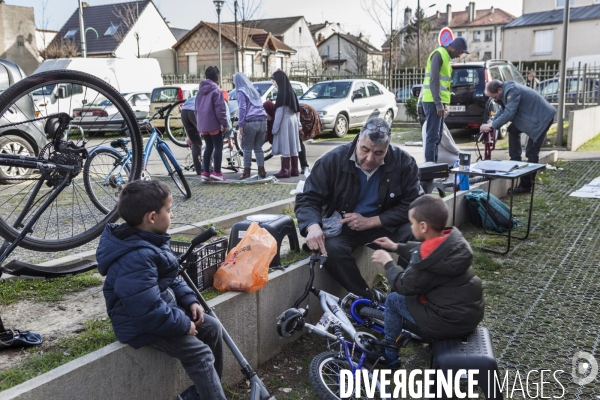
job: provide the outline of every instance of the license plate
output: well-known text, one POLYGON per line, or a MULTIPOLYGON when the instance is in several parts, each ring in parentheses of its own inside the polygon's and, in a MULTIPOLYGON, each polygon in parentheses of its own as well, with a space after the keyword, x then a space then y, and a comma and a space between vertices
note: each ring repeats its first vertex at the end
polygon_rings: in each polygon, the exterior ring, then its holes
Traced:
POLYGON ((466 110, 466 106, 449 106, 449 112, 465 112, 466 110))

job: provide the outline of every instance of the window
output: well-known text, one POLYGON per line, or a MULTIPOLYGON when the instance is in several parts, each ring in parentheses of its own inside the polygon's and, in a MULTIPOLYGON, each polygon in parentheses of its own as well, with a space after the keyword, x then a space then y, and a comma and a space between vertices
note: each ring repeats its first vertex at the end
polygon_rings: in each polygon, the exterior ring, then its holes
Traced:
POLYGON ((533 55, 547 55, 552 54, 553 50, 553 37, 554 29, 548 29, 546 30, 542 30, 534 31, 534 46, 533 55))
POLYGON ((197 55, 193 54, 189 55, 187 55, 188 63, 188 74, 193 75, 197 75, 198 71, 197 64, 197 55))
POLYGON ((276 69, 278 68, 282 70, 283 70, 283 57, 276 57, 276 69))
POLYGON ((330 58, 330 47, 331 46, 327 45, 327 58, 330 58))
POLYGON ((262 59, 263 77, 265 77, 267 76, 268 66, 267 57, 265 56, 263 56, 262 59))
POLYGON ((480 39, 481 33, 481 31, 473 31, 473 40, 474 42, 478 42, 482 39, 480 39))
POLYGON ((521 74, 515 66, 511 64, 510 67, 513 77, 515 82, 524 85, 526 83, 521 74))
POLYGON ((477 68, 458 68, 453 70, 452 75, 452 86, 471 85, 477 85, 480 81, 479 72, 477 68))
POLYGON ((108 28, 104 34, 104 36, 110 36, 115 34, 119 28, 120 25, 118 24, 116 25, 112 25, 108 28))
POLYGON ((244 71, 248 76, 252 76, 253 72, 253 62, 254 54, 250 53, 246 53, 244 56, 244 71))
POLYGON ((17 42, 17 47, 24 47, 25 43, 24 37, 22 35, 17 36, 16 44, 17 42))
POLYGON ((304 91, 301 85, 292 83, 291 85, 294 92, 298 97, 302 95, 304 92, 304 91))
POLYGON ((369 91, 370 96, 375 96, 383 94, 383 93, 379 87, 373 83, 371 82, 367 82, 367 86, 369 91))
POLYGON ((489 73, 491 77, 491 79, 501 80, 503 79, 501 74, 498 68, 490 68, 489 71, 489 73))
POLYGON ((78 29, 71 29, 65 34, 64 38, 66 39, 70 39, 73 38, 78 31, 78 29))
POLYGON ((493 39, 493 30, 484 30, 485 38, 484 40, 487 42, 491 42, 493 39))
POLYGON ((515 80, 512 74, 512 72, 509 66, 507 65, 503 65, 499 67, 504 77, 504 81, 513 81, 515 80))
POLYGON ((490 52, 484 52, 483 60, 490 60, 492 57, 492 53, 490 52))
POLYGON ((352 94, 353 96, 357 94, 363 95, 362 96, 363 98, 367 97, 367 92, 363 82, 360 81, 355 83, 352 94))
POLYGON ((299 27, 299 33, 301 36, 302 32, 302 27, 299 27))
MULTIPOLYGON (((556 5, 557 8, 563 8, 565 5, 565 0, 557 0, 556 5)), ((574 0, 570 0, 570 6, 572 7, 574 3, 574 0)), ((596 0, 596 4, 597 3, 599 2, 596 0)))
POLYGON ((463 37, 464 33, 463 31, 457 31, 456 34, 457 37, 463 37))

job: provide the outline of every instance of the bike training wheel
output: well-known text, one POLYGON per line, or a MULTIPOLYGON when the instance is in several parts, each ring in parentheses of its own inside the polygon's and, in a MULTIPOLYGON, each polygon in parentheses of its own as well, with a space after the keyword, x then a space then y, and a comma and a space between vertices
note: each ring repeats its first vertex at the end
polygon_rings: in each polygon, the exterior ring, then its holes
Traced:
POLYGON ((92 153, 85 162, 83 177, 85 188, 93 204, 106 215, 116 207, 119 195, 122 188, 128 181, 131 171, 129 163, 122 165, 125 158, 120 152, 115 149, 109 148, 100 148, 92 153))
MULTIPOLYGON (((325 400, 336 400, 340 399, 340 371, 344 369, 350 370, 350 366, 346 358, 339 358, 339 353, 327 351, 318 355, 311 361, 309 368, 309 378, 312 385, 320 399, 325 400)), ((377 399, 381 399, 381 388, 379 382, 377 382, 375 396, 369 398, 377 399)), ((352 393, 349 399, 355 399, 354 393, 352 393)), ((355 354, 355 363, 358 359, 355 354)), ((362 396, 365 396, 363 387, 362 396)), ((372 377, 371 372, 368 376, 372 377)), ((370 366, 366 365, 365 368, 370 366)))
POLYGON ((173 104, 173 105, 169 110, 165 117, 165 129, 171 141, 176 145, 182 147, 188 147, 186 139, 187 137, 186 131, 182 123, 181 114, 181 107, 186 100, 182 100, 173 104))
POLYGON ((183 195, 187 199, 191 198, 191 190, 187 181, 183 173, 181 168, 171 153, 165 151, 159 146, 157 149, 158 153, 164 164, 169 176, 172 178, 176 186, 183 195))
MULTIPOLYGON (((265 138, 265 141, 262 147, 265 161, 270 159, 273 157, 272 150, 272 145, 265 138)), ((239 153, 243 156, 243 151, 241 147, 241 142, 238 138, 239 133, 238 130, 234 130, 234 140, 235 146, 239 153)), ((256 158, 252 158, 252 162, 256 162, 256 158)))
POLYGON ((100 235, 106 223, 117 220, 118 216, 115 209, 106 214, 98 209, 86 192, 82 172, 86 154, 56 150, 52 144, 46 140, 46 129, 50 126, 48 122, 62 113, 70 116, 74 110, 78 115, 87 114, 85 118, 76 118, 71 121, 72 128, 65 131, 61 141, 72 141, 75 145, 83 147, 89 152, 99 146, 107 146, 114 137, 105 136, 105 132, 113 132, 122 127, 124 132, 120 136, 129 138, 132 154, 130 181, 139 178, 142 159, 142 141, 135 115, 126 101, 112 86, 97 77, 77 71, 57 70, 33 75, 16 83, 0 95, 0 129, 7 129, 3 134, 13 134, 26 138, 35 149, 38 159, 42 162, 74 166, 73 172, 64 172, 36 169, 28 176, 12 178, 0 187, 0 235, 11 242, 18 236, 25 225, 30 222, 44 201, 57 191, 58 184, 68 178, 69 183, 40 216, 19 246, 36 251, 60 251, 74 248, 90 241, 100 235), (106 118, 108 106, 115 108, 117 113, 106 118), (40 190, 35 193, 36 186, 40 190))

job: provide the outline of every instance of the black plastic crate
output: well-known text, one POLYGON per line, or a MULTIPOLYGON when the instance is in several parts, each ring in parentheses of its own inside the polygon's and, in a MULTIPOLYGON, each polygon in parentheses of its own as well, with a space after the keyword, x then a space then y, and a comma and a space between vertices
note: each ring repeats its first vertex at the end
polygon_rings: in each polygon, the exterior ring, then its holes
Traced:
MULTIPOLYGON (((202 244, 194 250, 183 264, 188 274, 192 280, 197 286, 200 291, 206 290, 213 286, 213 278, 216 271, 224 261, 227 253, 228 245, 228 238, 224 237, 215 240, 209 243, 204 248, 202 244)), ((177 255, 183 254, 190 246, 189 242, 170 241, 172 251, 177 255)))

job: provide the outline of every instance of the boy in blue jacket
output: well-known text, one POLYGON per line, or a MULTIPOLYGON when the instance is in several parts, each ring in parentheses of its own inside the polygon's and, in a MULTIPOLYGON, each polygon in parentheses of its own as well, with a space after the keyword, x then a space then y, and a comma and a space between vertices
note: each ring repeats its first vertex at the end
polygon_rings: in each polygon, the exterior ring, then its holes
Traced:
POLYGON ((172 218, 171 207, 173 199, 169 187, 158 181, 134 181, 126 185, 121 192, 118 205, 119 214, 126 221, 123 225, 107 224, 100 240, 96 255, 100 274, 106 277, 103 289, 107 310, 118 340, 137 349, 146 346, 150 346, 180 360, 186 372, 194 384, 180 395, 180 399, 200 399, 199 392, 203 399, 226 399, 220 381, 223 366, 222 355, 222 328, 218 320, 205 314, 194 293, 186 283, 177 277, 179 264, 169 245, 170 237, 167 233, 172 218))

